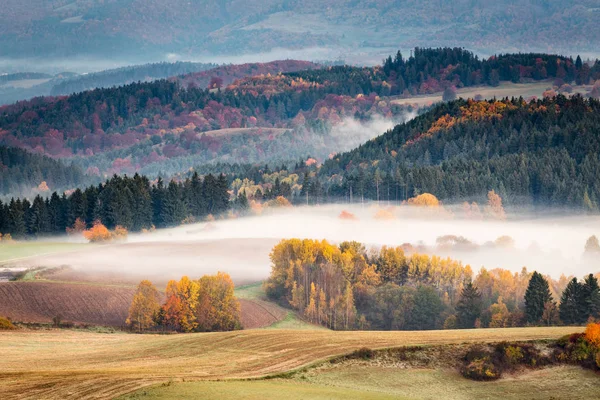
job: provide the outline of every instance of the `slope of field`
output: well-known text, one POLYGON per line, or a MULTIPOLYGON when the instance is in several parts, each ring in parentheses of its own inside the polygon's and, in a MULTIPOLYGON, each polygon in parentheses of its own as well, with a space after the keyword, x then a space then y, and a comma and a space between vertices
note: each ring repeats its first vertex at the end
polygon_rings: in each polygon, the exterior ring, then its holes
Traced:
POLYGON ((547 328, 525 328, 406 332, 350 332, 274 330, 255 330, 221 333, 166 335, 104 334, 61 330, 41 331, 16 331, 0 333, 0 371, 0 398, 62 398, 112 398, 151 384, 180 379, 199 379, 248 378, 284 372, 363 347, 377 348, 474 342, 487 342, 529 340, 556 338, 582 329, 570 327, 547 328))
MULTIPOLYGON (((0 284, 0 316, 6 316, 17 322, 36 323, 50 323, 55 316, 60 316, 63 321, 107 326, 124 327, 135 289, 133 286, 120 285, 116 286, 107 285, 102 283, 85 283, 77 282, 69 283, 47 282, 5 282, 0 284)), ((270 302, 258 299, 240 299, 241 311, 241 321, 243 329, 263 328, 283 320, 287 316, 288 311, 270 302)))
POLYGON ((46 323, 51 321, 54 316, 61 316, 64 321, 102 325, 123 326, 133 297, 134 289, 125 287, 115 287, 95 285, 67 284, 35 282, 8 282, 0 284, 0 315, 9 316, 13 321, 46 323))
POLYGON ((600 389, 598 387, 600 377, 594 372, 571 366, 561 366, 528 372, 496 381, 483 383, 466 379, 454 370, 439 369, 410 369, 369 366, 344 365, 330 370, 318 370, 313 374, 299 378, 249 382, 188 382, 142 389, 129 395, 125 395, 121 399, 167 399, 200 397, 206 400, 221 399, 225 400, 250 399, 255 400, 273 398, 289 400, 312 399, 344 400, 359 399, 437 399, 456 400, 477 399, 500 400, 506 399, 521 400, 536 400, 559 399, 582 400, 597 398, 600 389))

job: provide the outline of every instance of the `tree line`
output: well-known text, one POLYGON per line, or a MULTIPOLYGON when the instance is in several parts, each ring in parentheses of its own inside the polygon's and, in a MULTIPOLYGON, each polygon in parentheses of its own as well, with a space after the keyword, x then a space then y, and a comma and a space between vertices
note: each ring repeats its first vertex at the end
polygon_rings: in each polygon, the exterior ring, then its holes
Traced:
POLYGON ((14 238, 19 238, 63 234, 78 223, 83 223, 82 228, 91 228, 97 220, 109 229, 120 227, 134 232, 155 227, 166 227, 179 225, 185 221, 189 222, 212 215, 219 215, 230 209, 228 180, 222 173, 218 176, 208 174, 202 178, 196 173, 181 182, 172 180, 166 185, 160 177, 154 184, 147 177, 136 174, 132 177, 124 176, 115 176, 104 183, 60 195, 56 191, 48 197, 36 196, 31 203, 27 198, 14 198, 4 203, 0 200, 0 233, 9 234, 14 238))
POLYGON ((344 242, 337 246, 325 241, 290 239, 281 241, 271 252, 272 273, 265 285, 266 293, 270 298, 294 309, 311 322, 323 325, 332 329, 419 330, 488 327, 505 327, 531 325, 581 324, 591 319, 600 319, 600 291, 597 278, 590 274, 576 290, 572 289, 577 282, 574 278, 567 286, 563 280, 555 281, 536 272, 530 273, 524 268, 520 274, 501 269, 488 270, 484 268, 474 277, 471 268, 453 260, 415 253, 407 254, 402 247, 384 247, 369 250, 362 244, 355 242, 344 242), (562 296, 559 306, 554 299, 562 296), (570 311, 575 303, 576 313, 570 311), (569 319, 575 314, 578 319, 569 319))
POLYGON ((10 193, 17 194, 29 194, 33 192, 47 191, 51 188, 58 189, 64 189, 76 186, 85 182, 85 177, 81 169, 73 165, 66 165, 61 162, 45 156, 31 153, 21 149, 2 146, 0 146, 0 198, 10 193))

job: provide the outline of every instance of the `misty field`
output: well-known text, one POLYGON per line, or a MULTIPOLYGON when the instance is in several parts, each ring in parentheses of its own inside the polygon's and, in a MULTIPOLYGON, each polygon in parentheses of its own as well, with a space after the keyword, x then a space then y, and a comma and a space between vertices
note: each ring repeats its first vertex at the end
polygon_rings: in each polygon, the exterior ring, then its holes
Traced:
POLYGON ((548 328, 520 328, 440 331, 400 332, 336 332, 324 330, 256 330, 178 335, 155 335, 109 334, 62 330, 30 331, 14 331, 0 333, 0 368, 3 372, 0 378, 0 398, 112 398, 149 385, 175 381, 251 378, 286 372, 364 347, 377 348, 424 345, 551 339, 582 330, 574 327, 552 327, 548 328))

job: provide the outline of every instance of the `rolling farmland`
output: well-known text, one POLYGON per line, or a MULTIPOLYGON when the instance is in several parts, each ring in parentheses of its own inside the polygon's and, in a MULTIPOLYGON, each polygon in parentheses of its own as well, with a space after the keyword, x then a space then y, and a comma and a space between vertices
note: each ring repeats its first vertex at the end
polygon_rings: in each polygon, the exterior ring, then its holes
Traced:
POLYGON ((179 335, 153 335, 107 334, 64 330, 32 331, 17 331, 0 333, 0 368, 3 372, 0 379, 0 398, 112 398, 149 385, 176 380, 204 380, 250 378, 285 372, 364 347, 379 348, 421 345, 528 340, 555 338, 579 330, 572 327, 553 327, 549 328, 524 328, 406 332, 335 332, 324 330, 305 331, 291 330, 254 330, 219 333, 206 333, 179 335))

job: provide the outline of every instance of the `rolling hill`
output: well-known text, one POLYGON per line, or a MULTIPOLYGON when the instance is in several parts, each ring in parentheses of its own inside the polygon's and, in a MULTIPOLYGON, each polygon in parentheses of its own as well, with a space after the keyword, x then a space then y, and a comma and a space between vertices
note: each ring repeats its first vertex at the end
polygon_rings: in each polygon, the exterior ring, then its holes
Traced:
POLYGON ((528 205, 532 204, 582 208, 592 211, 597 210, 600 199, 600 182, 596 173, 600 168, 600 101, 579 96, 570 97, 559 96, 527 103, 521 98, 483 101, 461 100, 441 105, 405 124, 398 125, 393 129, 355 149, 326 161, 318 173, 321 181, 332 182, 327 191, 330 196, 349 197, 352 191, 355 196, 379 200, 402 200, 420 193, 431 193, 440 198, 450 201, 478 201, 485 198, 489 190, 495 190, 510 204, 528 205))
POLYGON ((553 339, 582 329, 573 327, 554 327, 550 328, 522 328, 411 332, 335 332, 324 330, 253 330, 218 333, 205 333, 178 335, 154 335, 108 334, 64 330, 0 332, 0 367, 3 372, 0 378, 0 396, 4 398, 85 398, 108 399, 149 385, 181 380, 205 380, 251 378, 282 373, 339 355, 346 354, 363 347, 378 348, 409 346, 528 340, 553 339))

